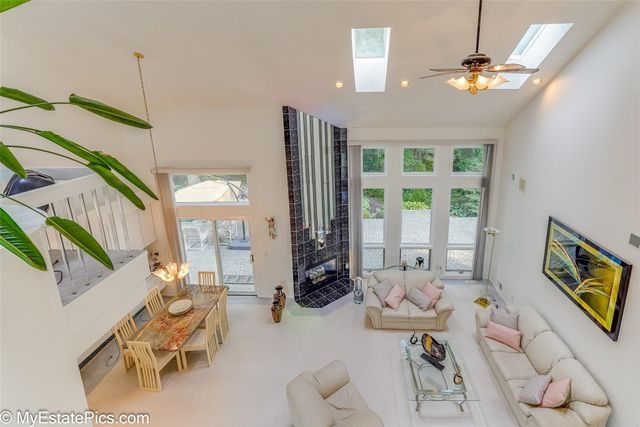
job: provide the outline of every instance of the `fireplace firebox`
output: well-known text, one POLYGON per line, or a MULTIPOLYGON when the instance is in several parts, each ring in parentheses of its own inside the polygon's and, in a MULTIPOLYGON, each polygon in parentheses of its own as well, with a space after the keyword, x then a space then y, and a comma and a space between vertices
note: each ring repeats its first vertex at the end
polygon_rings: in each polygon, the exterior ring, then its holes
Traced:
POLYGON ((333 283, 337 280, 337 269, 336 258, 332 258, 316 264, 305 270, 305 280, 302 286, 304 286, 307 292, 311 292, 325 285, 333 283))

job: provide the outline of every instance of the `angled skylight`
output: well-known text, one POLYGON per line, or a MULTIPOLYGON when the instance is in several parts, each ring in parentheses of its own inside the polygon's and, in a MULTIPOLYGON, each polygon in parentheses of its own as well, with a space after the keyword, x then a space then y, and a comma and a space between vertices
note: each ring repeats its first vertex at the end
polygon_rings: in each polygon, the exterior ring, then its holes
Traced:
POLYGON ((364 28, 362 29, 352 29, 352 51, 354 72, 355 86, 356 92, 385 92, 387 67, 389 51, 390 28, 364 28))
MULTIPOLYGON (((563 23, 561 24, 532 24, 518 43, 510 56, 505 63, 514 63, 521 64, 528 68, 537 68, 554 48, 569 30, 574 23, 563 23)), ((503 73, 504 77, 510 81, 497 87, 496 89, 519 89, 526 81, 530 76, 530 74, 515 74, 503 73)))

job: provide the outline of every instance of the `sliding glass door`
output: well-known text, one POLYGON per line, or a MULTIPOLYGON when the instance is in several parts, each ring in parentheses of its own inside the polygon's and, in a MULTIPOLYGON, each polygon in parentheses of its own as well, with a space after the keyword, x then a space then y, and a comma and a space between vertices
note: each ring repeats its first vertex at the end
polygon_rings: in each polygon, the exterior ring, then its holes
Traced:
POLYGON ((253 257, 251 249, 250 230, 250 222, 246 219, 184 218, 179 218, 183 254, 187 262, 191 263, 189 278, 189 283, 198 284, 198 271, 216 272, 216 283, 229 286, 230 294, 255 294, 255 289, 253 269, 253 257))
POLYGON ((235 293, 255 293, 253 269, 253 259, 248 221, 240 219, 227 219, 223 220, 215 220, 217 238, 220 269, 224 284, 228 285, 235 293))

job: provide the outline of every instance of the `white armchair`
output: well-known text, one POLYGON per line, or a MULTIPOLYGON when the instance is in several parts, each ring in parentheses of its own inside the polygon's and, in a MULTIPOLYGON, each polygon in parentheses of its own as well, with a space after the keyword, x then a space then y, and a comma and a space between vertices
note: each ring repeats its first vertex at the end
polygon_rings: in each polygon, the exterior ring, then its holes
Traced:
POLYGON ((291 420, 294 427, 383 427, 383 423, 376 413, 370 410, 357 389, 350 380, 347 370, 341 361, 335 360, 323 368, 313 373, 306 371, 289 382, 287 386, 287 398, 291 420))

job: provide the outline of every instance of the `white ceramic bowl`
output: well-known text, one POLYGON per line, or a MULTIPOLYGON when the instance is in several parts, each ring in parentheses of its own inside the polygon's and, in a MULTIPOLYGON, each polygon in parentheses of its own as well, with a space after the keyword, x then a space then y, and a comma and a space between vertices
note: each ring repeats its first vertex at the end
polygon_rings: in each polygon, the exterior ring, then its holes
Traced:
POLYGON ((168 310, 170 314, 175 315, 179 315, 185 313, 191 309, 193 304, 190 299, 182 299, 176 301, 170 305, 168 310))

